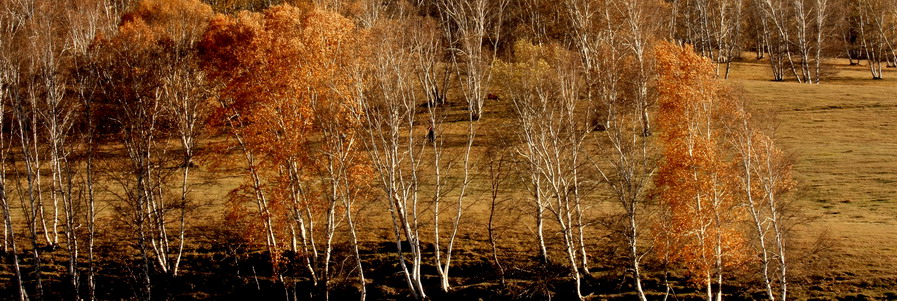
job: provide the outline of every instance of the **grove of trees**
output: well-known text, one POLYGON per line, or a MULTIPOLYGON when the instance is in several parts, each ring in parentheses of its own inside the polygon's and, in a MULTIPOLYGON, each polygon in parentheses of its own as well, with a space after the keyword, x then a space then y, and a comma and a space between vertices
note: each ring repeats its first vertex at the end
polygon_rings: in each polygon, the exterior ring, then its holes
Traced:
POLYGON ((2 292, 17 300, 169 299, 215 297, 218 289, 256 293, 278 299, 383 298, 439 299, 474 285, 455 274, 474 275, 499 297, 527 299, 572 298, 583 300, 595 294, 618 293, 644 300, 675 296, 674 278, 687 279, 687 288, 708 300, 721 300, 735 289, 759 292, 761 298, 787 300, 791 291, 791 229, 794 224, 792 158, 775 143, 773 122, 726 82, 733 62, 746 59, 766 60, 771 80, 818 84, 826 81, 832 58, 867 65, 872 79, 882 79, 884 67, 897 67, 897 0, 412 0, 408 1, 328 0, 4 0, 0 4, 0 199, 3 219, 2 292), (210 199, 195 191, 212 181, 228 192, 223 199, 210 199), (618 283, 604 290, 605 275, 618 283))

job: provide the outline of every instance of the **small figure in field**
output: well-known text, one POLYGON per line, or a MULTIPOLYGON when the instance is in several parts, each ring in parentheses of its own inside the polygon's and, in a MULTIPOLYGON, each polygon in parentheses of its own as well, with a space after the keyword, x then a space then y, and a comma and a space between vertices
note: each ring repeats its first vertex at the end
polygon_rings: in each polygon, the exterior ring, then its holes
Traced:
POLYGON ((435 134, 433 125, 430 125, 428 128, 427 139, 429 143, 431 143, 435 142, 435 134))

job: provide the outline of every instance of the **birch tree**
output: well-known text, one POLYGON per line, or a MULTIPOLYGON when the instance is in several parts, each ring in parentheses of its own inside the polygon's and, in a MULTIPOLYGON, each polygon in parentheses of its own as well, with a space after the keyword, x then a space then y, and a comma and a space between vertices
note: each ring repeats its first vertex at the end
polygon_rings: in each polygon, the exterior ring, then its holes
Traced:
POLYGON ((580 108, 579 94, 581 81, 578 66, 579 58, 558 46, 548 46, 543 49, 523 41, 515 43, 515 53, 518 61, 510 64, 502 63, 497 68, 502 71, 505 92, 509 95, 514 106, 521 145, 516 150, 533 169, 535 181, 545 183, 536 187, 538 194, 546 198, 545 207, 556 219, 561 232, 571 276, 575 282, 577 297, 583 298, 580 288, 582 273, 588 273, 587 255, 584 237, 585 221, 584 211, 586 207, 582 193, 584 179, 582 154, 586 123, 580 108))
POLYGON ((445 108, 449 82, 452 77, 452 66, 440 61, 448 54, 444 46, 445 32, 433 18, 407 17, 402 21, 407 22, 410 31, 407 38, 411 50, 409 54, 416 83, 416 95, 422 95, 426 101, 427 138, 425 142, 427 150, 422 158, 428 171, 423 174, 432 174, 432 181, 422 181, 421 184, 432 187, 433 244, 435 248, 435 262, 440 280, 440 287, 443 292, 449 292, 450 288, 449 276, 454 248, 462 223, 462 217, 465 206, 464 201, 469 198, 467 190, 472 178, 471 170, 472 166, 471 155, 475 134, 473 117, 466 122, 468 127, 464 152, 456 156, 447 156, 445 134, 447 109, 445 108), (449 175, 462 172, 461 180, 451 181, 449 175), (446 202, 453 190, 457 191, 454 202, 446 202), (446 226, 445 214, 450 214, 446 226))
POLYGON ((892 4, 887 1, 877 0, 862 0, 851 4, 856 11, 858 18, 857 30, 859 31, 859 37, 864 55, 868 62, 869 69, 873 79, 882 79, 882 63, 892 59, 897 60, 891 40, 886 34, 888 25, 895 18, 888 8, 892 4))
POLYGON ((411 59, 402 36, 394 33, 400 29, 400 23, 384 20, 372 34, 373 47, 380 50, 371 54, 371 70, 366 71, 371 80, 370 85, 364 88, 366 97, 359 99, 358 117, 363 125, 364 145, 374 169, 378 184, 381 188, 390 214, 398 262, 404 279, 414 299, 427 299, 423 286, 421 270, 423 257, 421 234, 420 181, 419 176, 422 160, 422 150, 426 145, 420 141, 422 136, 418 118, 415 113, 416 107, 411 59), (410 248, 407 255, 403 249, 403 242, 410 248))
POLYGON ((229 144, 211 146, 221 148, 224 152, 233 148, 237 149, 245 163, 244 176, 246 181, 228 194, 228 200, 236 204, 239 210, 242 203, 248 200, 255 203, 256 208, 254 225, 261 221, 265 245, 275 278, 280 280, 280 254, 283 248, 275 214, 278 204, 272 199, 264 181, 259 150, 252 145, 252 134, 249 127, 255 118, 244 99, 257 94, 254 90, 264 80, 252 78, 256 75, 264 75, 256 69, 266 67, 252 61, 255 50, 235 42, 250 40, 253 35, 252 28, 246 25, 254 16, 246 14, 239 19, 233 19, 218 15, 212 19, 199 47, 203 63, 203 69, 207 74, 209 82, 213 85, 217 103, 208 121, 210 129, 223 133, 233 138, 233 142, 229 144))
POLYGON ((615 200, 623 210, 623 232, 627 242, 627 249, 636 292, 641 300, 645 300, 641 279, 641 262, 646 253, 641 242, 646 206, 646 190, 656 167, 653 143, 648 137, 649 129, 643 121, 651 110, 649 99, 649 86, 653 80, 650 75, 654 64, 650 54, 653 42, 649 23, 653 19, 649 12, 652 8, 651 4, 618 2, 618 10, 626 25, 618 29, 618 33, 611 33, 602 41, 598 55, 600 71, 594 84, 598 90, 607 121, 606 131, 597 134, 592 142, 603 160, 591 160, 597 167, 597 178, 605 184, 615 200))
POLYGON ((72 55, 71 84, 75 99, 81 107, 80 116, 76 117, 83 126, 77 142, 80 154, 83 159, 82 179, 79 196, 82 206, 81 220, 85 225, 87 229, 84 240, 86 255, 87 265, 85 274, 88 300, 96 300, 96 263, 95 251, 97 224, 97 201, 95 186, 96 171, 95 164, 95 155, 97 143, 97 135, 95 107, 97 90, 99 83, 94 62, 97 51, 90 48, 92 42, 98 35, 112 33, 115 29, 114 22, 119 16, 111 13, 111 4, 106 1, 94 3, 87 1, 72 3, 71 9, 66 12, 65 19, 69 27, 69 48, 72 55))
MULTIPOLYGON (((653 45, 654 39, 653 35, 659 29, 654 25, 660 19, 656 12, 662 9, 659 3, 650 1, 646 2, 642 1, 621 0, 616 6, 625 23, 621 30, 620 36, 621 42, 629 48, 630 57, 635 61, 633 68, 635 69, 634 76, 635 101, 636 109, 639 113, 642 126, 642 136, 651 136, 651 118, 649 114, 650 101, 648 87, 651 80, 652 64, 650 51, 653 45)), ((730 60, 729 54, 726 54, 725 61, 730 60)), ((725 48, 719 50, 722 54, 725 48)), ((730 48, 724 51, 732 52, 730 48)))
MULTIPOLYGON (((602 64, 607 57, 602 56, 601 43, 614 38, 616 33, 610 20, 611 3, 598 3, 588 0, 582 1, 572 0, 564 2, 564 7, 572 26, 572 34, 573 44, 580 60, 581 76, 584 83, 582 87, 587 106, 586 117, 589 121, 589 129, 606 129, 608 125, 606 107, 603 102, 595 101, 599 94, 604 96, 603 86, 594 82, 601 82, 601 77, 606 70, 602 64), (597 85, 599 91, 594 90, 597 85)), ((531 174, 537 205, 539 209, 536 221, 540 221, 543 208, 541 188, 541 179, 536 165, 532 165, 531 174)), ((541 223, 539 223, 539 238, 542 249, 543 260, 547 262, 547 253, 545 249, 541 223)), ((582 264, 584 270, 588 271, 585 248, 584 244, 581 244, 582 264)), ((532 148, 527 153, 530 162, 536 162, 536 152, 532 148)), ((648 132, 647 121, 642 129, 648 132)), ((574 85, 578 79, 568 79, 574 85)), ((524 81, 524 85, 534 84, 524 81)), ((539 58, 523 58, 534 60, 539 58)), ((574 97, 580 92, 574 92, 574 97)), ((571 71, 574 75, 578 71, 571 71)))
POLYGON ((41 39, 37 38, 29 41, 23 37, 29 35, 40 37, 38 30, 42 20, 48 23, 47 19, 40 20, 35 2, 23 1, 7 7, 9 15, 12 19, 7 30, 16 35, 8 37, 11 46, 21 47, 22 51, 13 51, 5 57, 9 60, 5 68, 7 87, 5 92, 11 108, 13 125, 12 131, 21 156, 11 156, 10 159, 15 160, 19 157, 22 162, 21 168, 13 161, 12 165, 17 169, 25 171, 15 173, 15 187, 28 231, 28 237, 31 247, 35 296, 43 299, 44 289, 42 253, 41 238, 52 250, 55 246, 51 236, 52 225, 48 229, 47 224, 48 219, 42 195, 41 159, 44 154, 38 142, 42 137, 39 128, 39 106, 41 99, 42 83, 36 79, 39 59, 37 55, 25 57, 25 53, 32 51, 41 39))
POLYGON ((195 1, 170 1, 168 2, 143 2, 141 7, 134 13, 144 18, 156 18, 158 29, 173 40, 172 51, 177 54, 164 67, 161 96, 163 100, 162 105, 166 115, 170 116, 174 137, 179 140, 181 148, 178 166, 181 170, 180 197, 172 202, 171 208, 178 211, 176 219, 177 230, 173 235, 177 235, 177 245, 171 247, 173 255, 170 269, 172 275, 177 276, 184 249, 188 215, 193 205, 189 198, 190 186, 190 172, 196 152, 196 143, 203 133, 202 122, 206 117, 209 105, 207 101, 208 93, 204 75, 197 63, 196 47, 211 16, 211 7, 195 1))
POLYGON ((151 240, 155 238, 150 215, 154 213, 152 202, 157 202, 162 196, 157 193, 160 183, 154 167, 160 165, 161 154, 156 153, 161 115, 161 104, 154 91, 160 91, 160 87, 149 80, 159 78, 149 73, 159 69, 155 66, 147 68, 140 65, 151 62, 153 53, 149 50, 153 45, 142 44, 138 42, 148 40, 139 29, 129 28, 121 30, 122 38, 114 42, 116 46, 106 46, 103 55, 96 58, 102 62, 97 65, 102 89, 110 103, 114 105, 118 116, 113 117, 121 128, 120 134, 125 148, 126 161, 122 162, 124 173, 116 176, 125 193, 118 196, 122 204, 118 209, 128 222, 134 226, 134 238, 142 263, 140 290, 141 297, 150 298, 152 289, 151 274, 155 260, 152 256, 151 240), (132 72, 143 69, 142 73, 132 72), (140 46, 146 47, 145 51, 140 46))
POLYGON ((364 300, 366 293, 362 260, 359 253, 357 229, 352 205, 368 197, 369 179, 373 174, 369 164, 361 158, 360 150, 361 124, 357 118, 358 101, 362 96, 356 88, 362 79, 352 72, 368 62, 358 57, 364 52, 356 50, 367 35, 355 30, 355 26, 347 19, 332 13, 319 12, 306 20, 309 31, 307 49, 319 49, 309 60, 318 63, 315 67, 330 71, 319 74, 311 86, 317 88, 310 96, 310 105, 314 119, 316 132, 320 134, 320 145, 312 150, 318 158, 319 179, 317 185, 324 196, 322 202, 326 206, 323 215, 323 234, 324 246, 321 273, 325 299, 329 299, 330 283, 335 276, 331 267, 337 230, 343 222, 347 223, 349 235, 348 241, 353 249, 361 291, 359 299, 364 300))
POLYGON ((721 65, 725 64, 726 77, 728 73, 730 61, 738 56, 738 43, 740 38, 744 1, 720 0, 696 0, 692 1, 674 1, 673 6, 673 19, 676 25, 673 29, 674 36, 682 42, 692 44, 701 55, 712 59, 717 68, 715 74, 719 75, 721 65))
POLYGON ((659 103, 658 122, 665 130, 661 140, 665 147, 662 160, 654 179, 660 203, 672 211, 671 232, 663 234, 672 236, 679 245, 659 244, 660 248, 673 248, 672 258, 685 262, 694 280, 705 288, 707 300, 721 300, 723 275, 726 270, 741 265, 744 260, 744 239, 737 230, 736 223, 743 214, 737 207, 732 189, 733 175, 726 162, 722 147, 721 130, 718 120, 727 118, 729 98, 725 88, 713 78, 712 66, 708 61, 697 56, 689 48, 663 43, 656 49, 659 75, 658 85, 659 103))
POLYGON ((737 195, 748 211, 752 227, 752 234, 757 242, 756 248, 760 263, 759 270, 764 282, 765 290, 770 300, 788 300, 788 268, 787 251, 789 247, 786 237, 792 215, 789 211, 786 195, 795 188, 796 184, 792 176, 792 163, 784 152, 779 148, 746 107, 747 102, 742 100, 733 103, 733 117, 726 126, 737 160, 738 178, 741 186, 737 195))
POLYGON ((472 120, 479 120, 483 112, 486 94, 485 90, 489 83, 494 54, 497 47, 496 43, 500 38, 504 10, 509 0, 494 2, 483 0, 464 1, 456 0, 443 0, 442 7, 456 29, 450 33, 453 47, 452 56, 453 61, 461 66, 455 70, 463 73, 464 77, 460 76, 462 94, 470 109, 472 120), (489 45, 490 40, 493 44, 489 45))
POLYGON ((788 1, 774 0, 761 0, 755 2, 755 9, 761 12, 763 22, 764 40, 769 43, 768 49, 774 80, 779 81, 784 80, 787 68, 798 82, 805 83, 818 83, 821 78, 821 69, 827 33, 830 29, 829 20, 830 6, 828 0, 817 0, 813 1, 803 0, 788 1))
POLYGON ((32 19, 33 32, 30 41, 30 51, 33 55, 31 80, 35 82, 29 90, 33 97, 39 96, 40 100, 32 100, 32 108, 39 108, 32 116, 32 136, 35 141, 41 141, 42 147, 35 146, 34 159, 42 157, 46 158, 48 166, 43 167, 36 159, 38 169, 45 168, 49 170, 49 185, 41 182, 38 171, 37 177, 38 197, 42 195, 40 187, 49 186, 48 196, 53 202, 53 223, 52 230, 54 249, 57 244, 65 247, 67 255, 67 271, 68 280, 66 292, 75 298, 80 298, 80 278, 79 263, 81 248, 78 228, 82 222, 82 211, 85 205, 80 194, 81 186, 76 180, 76 175, 79 171, 80 163, 72 159, 78 148, 79 139, 75 126, 80 121, 82 108, 78 98, 71 96, 69 87, 74 83, 67 69, 76 56, 70 43, 74 38, 75 32, 66 30, 69 26, 64 15, 67 11, 41 3, 38 7, 37 13, 32 19), (60 231, 64 239, 60 245, 60 231))
MULTIPOLYGON (((319 169, 323 171, 322 180, 323 191, 327 193, 327 201, 329 205, 327 211, 325 237, 326 242, 324 268, 323 272, 325 289, 328 293, 332 273, 330 269, 334 238, 339 224, 344 220, 348 228, 349 239, 356 266, 360 290, 360 300, 366 300, 366 282, 363 263, 360 254, 357 224, 353 205, 367 197, 366 189, 370 188, 368 179, 373 173, 360 154, 361 134, 359 130, 360 125, 354 113, 358 111, 358 99, 362 96, 350 85, 344 85, 339 90, 340 100, 329 99, 321 102, 313 100, 314 116, 321 129, 322 139, 320 154, 324 159, 319 169), (344 216, 339 215, 339 209, 343 210, 344 216)), ((340 60, 333 63, 350 65, 354 63, 340 60)), ((351 76, 350 79, 359 79, 351 76)))
POLYGON ((812 2, 799 0, 792 2, 792 8, 794 16, 795 38, 795 42, 800 60, 800 70, 799 74, 794 74, 799 82, 818 83, 820 67, 822 58, 823 38, 825 34, 827 22, 828 6, 827 0, 817 0, 812 2))
POLYGON ((828 41, 827 37, 830 33, 830 17, 829 15, 832 10, 828 0, 815 0, 815 46, 814 69, 813 76, 810 80, 810 82, 818 84, 821 80, 822 68, 822 62, 824 58, 824 48, 828 41))
MULTIPOLYGON (((335 239, 345 213, 350 219, 351 205, 359 192, 360 170, 354 154, 356 142, 353 127, 357 125, 349 116, 355 109, 358 96, 353 89, 351 67, 357 63, 354 48, 359 46, 354 25, 347 19, 335 13, 317 8, 306 9, 283 5, 267 9, 262 15, 245 13, 235 17, 220 16, 213 20, 201 46, 207 69, 213 80, 219 87, 219 106, 215 115, 216 123, 228 128, 247 161, 249 184, 234 191, 234 197, 240 197, 249 189, 257 204, 276 277, 287 286, 294 285, 280 271, 281 250, 288 248, 299 256, 305 275, 315 288, 311 295, 328 298, 333 272, 331 268, 335 239)), ((351 243, 357 243, 353 221, 350 225, 351 243)))
POLYGON ((178 165, 181 169, 180 200, 172 206, 179 211, 177 231, 178 240, 177 249, 172 269, 172 274, 177 276, 183 253, 188 214, 192 206, 189 198, 190 186, 190 170, 194 163, 193 159, 196 155, 197 148, 196 143, 203 133, 201 126, 208 109, 205 87, 205 76, 198 68, 193 60, 177 61, 163 80, 165 83, 163 93, 166 101, 165 105, 168 113, 172 115, 178 139, 181 145, 181 159, 178 165))
POLYGON ((766 33, 766 40, 769 41, 769 52, 770 62, 773 72, 773 81, 780 81, 784 80, 786 68, 790 67, 792 75, 798 76, 792 56, 791 37, 791 33, 786 23, 788 20, 786 1, 762 0, 757 2, 758 7, 770 28, 766 33))
MULTIPOLYGON (((202 29, 182 30, 180 21, 202 24, 212 12, 209 8, 194 1, 174 2, 161 2, 145 1, 122 17, 123 21, 113 37, 94 40, 94 47, 101 50, 94 57, 102 93, 96 96, 113 108, 112 118, 120 129, 118 134, 123 144, 124 158, 122 173, 112 173, 113 179, 121 185, 123 193, 117 196, 120 201, 119 212, 134 226, 136 246, 143 261, 141 295, 148 298, 152 296, 151 277, 156 269, 165 274, 175 275, 179 265, 185 239, 186 209, 180 201, 186 196, 172 197, 168 184, 176 169, 183 162, 170 159, 171 148, 166 140, 174 135, 167 129, 177 128, 177 108, 168 109, 171 103, 195 100, 197 91, 177 85, 195 83, 196 78, 189 78, 191 83, 180 82, 183 78, 173 79, 183 74, 171 67, 181 62, 202 29)), ((181 130, 190 126, 182 122, 181 130)))
POLYGON ((0 126, 2 126, 0 137, 0 205, 3 211, 3 252, 12 254, 12 263, 15 276, 17 299, 23 301, 28 300, 19 257, 19 247, 16 241, 16 232, 12 218, 13 214, 7 187, 7 175, 9 148, 11 137, 7 135, 7 105, 13 102, 13 99, 18 97, 19 75, 15 61, 14 51, 10 47, 19 28, 17 17, 8 7, 2 7, 8 4, 0 6, 3 10, 0 14, 0 60, 0 126))
POLYGON ((77 156, 83 158, 82 162, 78 196, 81 200, 81 222, 87 227, 85 237, 87 264, 86 273, 87 299, 96 301, 96 263, 98 259, 95 254, 96 236, 98 228, 97 219, 98 209, 96 181, 98 175, 95 158, 100 134, 98 127, 97 107, 102 105, 99 88, 102 82, 98 66, 100 49, 91 46, 98 37, 113 35, 117 31, 123 9, 127 1, 98 1, 84 0, 82 1, 73 1, 65 13, 64 19, 67 26, 67 48, 70 55, 70 83, 74 96, 80 107, 78 119, 80 133, 75 136, 78 150, 77 156))
MULTIPOLYGON (((33 37, 30 41, 30 51, 35 54, 32 58, 31 65, 34 81, 29 88, 29 92, 34 99, 32 105, 35 110, 32 121, 34 141, 46 146, 45 152, 37 144, 33 147, 36 152, 35 159, 46 158, 50 166, 50 185, 49 197, 52 201, 52 221, 51 232, 53 245, 59 245, 59 228, 64 204, 68 203, 71 193, 64 186, 65 152, 67 134, 72 120, 73 110, 66 96, 66 83, 61 71, 61 64, 63 60, 61 51, 64 41, 56 37, 55 28, 58 24, 53 21, 56 17, 55 12, 42 5, 32 20, 33 37)), ((41 161, 36 161, 38 169, 42 167, 41 161)), ((42 184, 38 171, 38 186, 42 184)))
MULTIPOLYGON (((716 40, 717 53, 715 61, 721 64, 725 64, 723 78, 728 78, 731 70, 731 64, 732 60, 737 59, 740 55, 739 43, 741 42, 742 27, 744 14, 743 13, 745 4, 743 0, 728 1, 724 0, 718 2, 718 8, 716 20, 717 35, 716 40)), ((717 76, 720 73, 717 68, 717 76)))

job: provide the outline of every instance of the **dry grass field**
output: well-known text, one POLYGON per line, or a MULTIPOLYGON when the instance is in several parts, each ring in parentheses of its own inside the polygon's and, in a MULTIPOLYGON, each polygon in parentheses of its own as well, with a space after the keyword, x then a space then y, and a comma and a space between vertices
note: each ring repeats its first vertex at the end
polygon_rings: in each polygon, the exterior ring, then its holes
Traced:
MULTIPOLYGON (((775 137, 796 159, 795 171, 799 186, 795 198, 803 220, 793 231, 794 293, 798 299, 864 298, 885 299, 897 297, 897 167, 897 73, 892 69, 885 70, 885 80, 872 80, 865 66, 849 66, 845 60, 830 60, 829 77, 818 85, 769 81, 769 67, 765 62, 746 59, 733 65, 729 83, 751 100, 755 109, 775 115, 777 121, 775 137)), ((532 234, 533 223, 522 205, 513 204, 525 201, 526 191, 512 179, 511 184, 501 190, 505 213, 498 223, 502 235, 498 245, 506 261, 522 260, 538 253, 532 234)), ((469 221, 463 229, 456 271, 459 282, 471 287, 484 280, 468 275, 464 266, 488 259, 484 225, 488 211, 488 185, 483 174, 473 182, 472 203, 465 214, 469 221)), ((240 182, 241 178, 201 172, 199 177, 202 183, 195 187, 195 195, 205 199, 208 205, 206 212, 210 219, 220 219, 217 202, 233 187, 240 182)), ((384 205, 375 203, 367 207, 363 242, 373 246, 389 241, 392 236, 384 205)), ((481 126, 480 133, 497 132, 511 119, 509 108, 492 108, 481 126)), ((462 139, 464 122, 457 122, 446 130, 447 139, 462 139)), ((600 202, 594 208, 597 216, 614 211, 614 205, 600 202)), ((595 246, 603 248, 608 244, 606 233, 597 229, 595 246)), ((602 262, 602 252, 597 252, 595 262, 602 262)), ((615 285, 626 291, 621 278, 615 285)), ((620 277, 618 273, 608 273, 611 278, 620 277)), ((482 146, 474 151, 479 154, 485 150, 482 146)), ((607 251, 608 256, 619 256, 613 251, 607 251)), ((235 163, 233 171, 241 167, 235 163)))
MULTIPOLYGON (((775 115, 777 121, 775 137, 796 159, 795 172, 799 187, 793 196, 802 220, 792 231, 792 296, 798 299, 897 299, 897 154, 897 72, 893 69, 885 70, 885 80, 872 80, 865 66, 848 66, 847 61, 830 61, 830 76, 819 85, 768 81, 769 66, 761 61, 746 59, 733 65, 729 83, 752 101, 757 110, 775 115)), ((438 296, 435 282, 430 288, 436 299, 467 298, 522 298, 543 299, 541 293, 552 291, 559 300, 570 296, 570 289, 563 267, 544 268, 537 263, 538 248, 532 233, 534 225, 522 180, 512 176, 500 191, 500 213, 496 223, 499 253, 508 274, 508 287, 498 288, 485 229, 489 206, 489 182, 481 167, 471 186, 452 272, 456 295, 438 296)), ((594 201, 589 209, 595 222, 589 233, 592 243, 592 278, 586 281, 592 300, 612 299, 627 300, 634 298, 628 279, 624 275, 623 246, 602 222, 619 209, 595 188, 590 196, 594 201)), ((362 204, 360 219, 364 257, 368 264, 371 297, 402 298, 407 288, 398 279, 394 253, 391 249, 392 231, 385 203, 362 204)), ((202 205, 189 236, 202 244, 225 244, 201 231, 222 224, 224 200, 228 192, 243 181, 240 175, 243 162, 235 158, 231 163, 213 171, 201 161, 194 173, 193 197, 202 205)), ((501 102, 490 105, 479 129, 481 136, 504 140, 512 117, 510 108, 501 102)), ((732 287, 724 290, 734 299, 748 299, 759 296, 760 286, 749 272, 733 273, 732 287)), ((197 262, 214 262, 224 255, 208 254, 204 246, 191 246, 185 268, 202 278, 220 272, 197 262)), ((646 287, 652 300, 662 298, 661 270, 650 259, 646 264, 646 287)), ((445 133, 447 141, 462 140, 464 133, 463 111, 457 109, 449 114, 445 133)), ((696 299, 701 296, 676 272, 671 274, 678 300, 696 299)), ((560 237, 550 226, 547 231, 554 256, 561 258, 560 237)), ((486 143, 481 142, 474 150, 475 164, 485 165, 486 143)), ((215 298, 215 291, 200 291, 187 298, 215 298)), ((423 272, 434 282, 436 275, 429 261, 423 272)), ((464 147, 457 145, 449 149, 448 157, 456 156, 464 147)), ((101 215, 111 217, 114 210, 108 206, 101 206, 101 215)), ((116 192, 114 185, 107 183, 101 190, 116 192)), ((112 296, 128 296, 110 286, 112 296)), ((202 287, 202 279, 188 287, 202 287)), ((505 141, 494 141, 507 148, 511 146, 505 141)), ((105 152, 113 153, 113 147, 107 146, 105 152)), ((8 271, 2 271, 3 277, 11 277, 8 271)), ((62 249, 56 256, 63 259, 62 249)))
POLYGON ((880 298, 897 290, 897 221, 897 99, 897 71, 888 69, 884 80, 871 80, 867 66, 849 66, 845 60, 831 61, 833 74, 820 85, 809 85, 790 82, 771 82, 767 80, 768 65, 758 62, 747 62, 735 64, 730 80, 753 100, 756 107, 776 114, 779 122, 776 139, 797 157, 796 178, 799 182, 797 201, 804 213, 812 219, 798 228, 797 241, 806 251, 821 237, 831 256, 824 261, 828 268, 818 281, 819 290, 836 295, 863 294, 880 298))

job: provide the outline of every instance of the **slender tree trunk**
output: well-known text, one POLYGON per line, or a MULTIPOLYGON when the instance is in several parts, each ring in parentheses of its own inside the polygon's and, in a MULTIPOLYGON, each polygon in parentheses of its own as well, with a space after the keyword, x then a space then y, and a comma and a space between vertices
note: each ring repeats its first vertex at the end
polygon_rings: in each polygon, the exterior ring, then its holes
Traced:
MULTIPOLYGON (((14 106, 18 128, 18 137, 21 143, 22 148, 21 150, 24 161, 27 189, 27 191, 21 193, 22 208, 29 228, 29 236, 32 249, 36 294, 38 301, 43 299, 42 267, 40 255, 40 249, 38 241, 38 219, 43 225, 42 210, 42 204, 37 195, 35 186, 39 186, 35 179, 35 171, 33 154, 29 148, 32 143, 28 140, 30 136, 26 131, 26 122, 24 119, 23 105, 17 102, 14 106)), ((48 244, 50 241, 45 227, 44 231, 48 244)))
POLYGON ((366 297, 366 280, 364 274, 364 270, 359 250, 359 246, 356 228, 354 220, 352 216, 352 205, 348 198, 344 198, 344 203, 346 214, 347 223, 350 231, 350 236, 353 254, 356 261, 356 267, 358 270, 358 279, 360 287, 360 301, 365 301, 366 297))
MULTIPOLYGON (((88 297, 90 301, 96 300, 95 261, 95 256, 94 252, 96 232, 96 210, 94 190, 93 171, 93 155, 94 148, 92 122, 92 117, 88 116, 89 121, 88 124, 89 130, 87 143, 88 149, 86 168, 86 182, 88 193, 87 223, 88 265, 87 277, 88 285, 88 297)), ((85 109, 90 111, 90 108, 85 109)))
MULTIPOLYGON (((541 257, 544 264, 549 264, 550 262, 544 235, 544 217, 545 205, 543 201, 541 189, 541 178, 535 174, 532 177, 534 188, 534 196, 536 207, 536 214, 535 212, 536 221, 537 237, 539 244, 541 257)), ((533 173, 538 172, 533 169, 533 173)))
POLYGON ((184 148, 185 156, 182 164, 184 165, 183 169, 181 185, 181 203, 178 207, 179 215, 178 240, 178 248, 173 269, 172 275, 177 277, 183 253, 185 242, 184 244, 186 229, 186 221, 189 181, 189 175, 192 153, 188 146, 184 148))
POLYGON ((713 301, 713 300, 712 278, 709 271, 705 276, 706 294, 706 300, 709 301, 713 301))
POLYGON ((500 283, 503 288, 506 284, 504 268, 501 263, 498 256, 497 245, 495 234, 495 229, 494 224, 500 185, 502 184, 503 178, 502 174, 503 170, 504 158, 502 154, 497 160, 496 162, 495 154, 489 158, 490 162, 489 168, 490 174, 491 199, 487 228, 488 237, 492 252, 493 262, 499 271, 500 279, 500 283))
POLYGON ((570 208, 570 204, 559 199, 558 204, 558 210, 562 210, 557 216, 559 224, 563 230, 566 251, 570 266, 569 265, 570 272, 575 284, 576 293, 579 300, 584 300, 581 289, 581 277, 579 269, 580 264, 577 261, 576 247, 574 242, 572 222, 573 222, 572 213, 572 208, 570 208))
MULTIPOLYGON (((28 299, 23 283, 23 279, 19 262, 19 257, 12 220, 9 204, 6 193, 6 176, 6 150, 0 150, 1 155, 0 158, 0 164, 2 164, 0 171, 0 202, 2 202, 4 223, 4 227, 8 232, 10 237, 7 243, 12 254, 13 264, 13 269, 15 274, 18 296, 18 300, 23 301, 28 299)), ((5 139, 0 138, 0 147, 5 147, 4 141, 5 139)), ((0 124, 3 120, 3 116, 0 116, 0 124)))
POLYGON ((870 33, 868 33, 866 28, 867 24, 872 24, 868 20, 869 16, 867 16, 866 9, 862 8, 858 8, 861 10, 859 14, 860 18, 860 23, 858 27, 860 30, 860 38, 862 42, 862 46, 866 56, 871 74, 873 79, 882 79, 881 68, 881 63, 879 53, 878 41, 872 37, 870 33))
POLYGON ((776 250, 776 256, 778 260, 779 271, 778 280, 780 284, 780 301, 786 301, 788 296, 787 267, 785 241, 783 229, 781 229, 778 207, 775 202, 777 200, 772 190, 771 185, 767 184, 767 191, 770 210, 770 217, 773 230, 775 236, 776 250))
MULTIPOLYGON (((20 263, 15 231, 13 226, 9 201, 7 196, 6 183, 7 160, 6 139, 5 133, 0 133, 0 204, 2 204, 4 226, 5 234, 9 235, 5 237, 4 251, 11 251, 14 271, 18 296, 18 300, 22 301, 29 300, 24 286, 20 263)), ((5 132, 3 128, 4 120, 6 116, 4 99, 1 98, 5 96, 6 91, 0 90, 0 132, 5 132)))
POLYGON ((764 228, 764 222, 761 218, 761 212, 754 199, 753 186, 754 188, 753 173, 754 174, 752 157, 753 149, 753 141, 752 134, 748 129, 746 121, 741 129, 745 135, 737 138, 740 139, 738 149, 742 156, 740 169, 743 174, 742 179, 744 194, 757 236, 759 245, 760 255, 761 273, 764 279, 764 284, 768 297, 770 301, 775 301, 775 295, 773 292, 772 283, 769 272, 769 254, 766 244, 766 235, 767 231, 764 228))
POLYGON ((826 28, 825 23, 828 12, 828 0, 816 0, 816 7, 815 11, 816 23, 816 38, 815 45, 816 49, 815 56, 815 69, 813 82, 817 84, 820 83, 822 70, 821 66, 824 58, 822 52, 825 44, 824 33, 826 28))
POLYGON ((632 257, 632 267, 634 274, 636 290, 639 300, 643 301, 647 301, 647 299, 642 286, 640 266, 640 261, 641 255, 638 251, 638 229, 636 221, 635 206, 635 202, 630 209, 631 213, 628 215, 630 232, 629 241, 630 256, 632 257))

